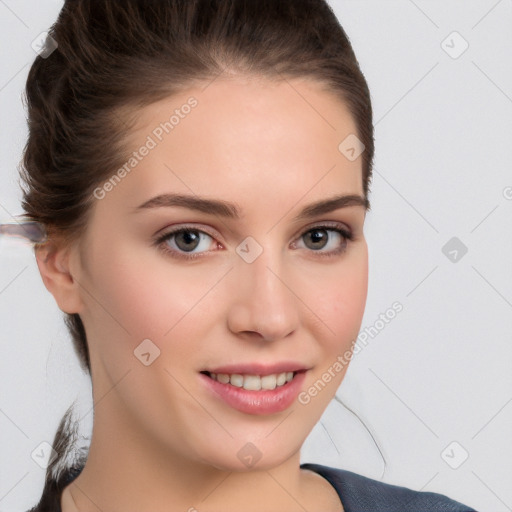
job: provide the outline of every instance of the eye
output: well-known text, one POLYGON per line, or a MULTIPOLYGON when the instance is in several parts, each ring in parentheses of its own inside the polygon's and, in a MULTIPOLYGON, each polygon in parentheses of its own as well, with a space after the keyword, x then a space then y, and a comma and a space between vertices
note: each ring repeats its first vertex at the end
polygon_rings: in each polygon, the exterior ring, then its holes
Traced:
MULTIPOLYGON (((347 248, 348 242, 353 240, 353 234, 341 225, 338 224, 334 225, 322 225, 313 227, 301 235, 300 239, 304 239, 306 247, 314 252, 319 256, 334 256, 342 254, 347 248), (322 250, 326 248, 328 250, 322 250)), ((297 247, 296 242, 293 246, 297 247)))
MULTIPOLYGON (((169 231, 159 236, 154 243, 165 254, 175 258, 188 259, 194 259, 209 251, 213 244, 217 249, 220 245, 213 236, 198 228, 182 226, 182 227, 169 231)), ((319 257, 341 255, 347 248, 348 244, 353 238, 352 232, 339 224, 334 225, 320 225, 309 229, 300 236, 299 240, 305 239, 305 247, 319 257), (328 250, 324 250, 327 246, 328 250)), ((297 242, 292 243, 293 248, 299 248, 297 242)))
POLYGON ((182 227, 165 233, 158 238, 154 243, 165 253, 177 258, 191 259, 200 256, 203 252, 207 252, 212 245, 213 236, 199 229, 190 227, 182 227), (198 251, 194 252, 197 248, 202 249, 198 251))

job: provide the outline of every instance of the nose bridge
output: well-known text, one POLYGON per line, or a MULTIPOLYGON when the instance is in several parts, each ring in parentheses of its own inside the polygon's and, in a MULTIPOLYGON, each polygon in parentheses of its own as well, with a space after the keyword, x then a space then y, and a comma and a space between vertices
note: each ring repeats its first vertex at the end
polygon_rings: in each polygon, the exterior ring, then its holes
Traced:
POLYGON ((250 281, 253 293, 259 293, 270 294, 273 296, 282 293, 283 284, 278 277, 282 274, 281 270, 283 266, 282 256, 281 252, 274 248, 269 247, 272 244, 266 244, 261 253, 251 262, 245 261, 238 263, 242 267, 241 274, 250 281))
POLYGON ((257 331, 266 339, 275 339, 283 337, 296 328, 298 310, 297 299, 290 289, 288 273, 286 269, 281 246, 277 244, 273 244, 270 237, 265 237, 265 243, 257 242, 253 239, 242 242, 237 250, 240 258, 236 263, 235 277, 234 306, 232 319, 232 325, 239 331, 257 331))

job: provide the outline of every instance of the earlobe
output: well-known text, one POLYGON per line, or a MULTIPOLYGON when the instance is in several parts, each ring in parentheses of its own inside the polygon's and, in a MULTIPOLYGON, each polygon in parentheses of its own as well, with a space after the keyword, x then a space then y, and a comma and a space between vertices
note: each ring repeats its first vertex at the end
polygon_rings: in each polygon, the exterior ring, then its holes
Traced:
POLYGON ((70 247, 60 248, 49 242, 41 246, 36 248, 35 254, 37 263, 43 282, 45 286, 55 299, 59 308, 66 313, 79 313, 81 309, 82 303, 80 293, 80 286, 77 280, 70 272, 70 259, 72 255, 72 250, 70 247))

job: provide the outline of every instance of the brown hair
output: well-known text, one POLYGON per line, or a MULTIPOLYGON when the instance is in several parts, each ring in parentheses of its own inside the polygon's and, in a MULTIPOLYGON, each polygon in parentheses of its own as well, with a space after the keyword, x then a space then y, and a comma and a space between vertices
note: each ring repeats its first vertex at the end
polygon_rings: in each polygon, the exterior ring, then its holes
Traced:
MULTIPOLYGON (((195 84, 210 81, 223 72, 263 77, 275 80, 297 77, 314 79, 338 96, 351 112, 358 131, 357 135, 365 147, 362 157, 364 196, 368 196, 374 150, 372 112, 369 90, 348 38, 326 0, 162 0, 158 1, 130 0, 115 2, 104 0, 66 0, 56 22, 49 30, 49 35, 59 46, 49 55, 37 56, 28 75, 26 86, 29 135, 20 172, 24 183, 22 206, 29 217, 43 224, 51 241, 54 237, 67 242, 77 240, 84 231, 94 199, 92 191, 126 161, 124 138, 138 108, 164 98, 195 84)), ((83 367, 91 371, 84 327, 78 314, 66 314, 65 320, 83 367)))

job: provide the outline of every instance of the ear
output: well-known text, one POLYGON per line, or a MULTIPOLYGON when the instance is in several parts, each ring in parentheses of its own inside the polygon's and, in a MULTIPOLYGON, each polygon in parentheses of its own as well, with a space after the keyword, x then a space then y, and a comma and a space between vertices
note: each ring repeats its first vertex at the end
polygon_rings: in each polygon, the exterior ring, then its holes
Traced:
POLYGON ((48 242, 42 246, 37 247, 35 251, 36 261, 43 281, 45 286, 55 299, 59 308, 66 313, 79 313, 82 306, 82 302, 80 292, 80 285, 70 272, 71 260, 75 249, 71 246, 61 247, 57 243, 48 242))

